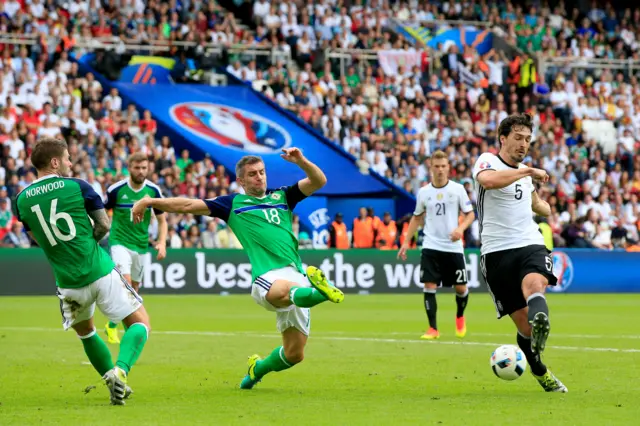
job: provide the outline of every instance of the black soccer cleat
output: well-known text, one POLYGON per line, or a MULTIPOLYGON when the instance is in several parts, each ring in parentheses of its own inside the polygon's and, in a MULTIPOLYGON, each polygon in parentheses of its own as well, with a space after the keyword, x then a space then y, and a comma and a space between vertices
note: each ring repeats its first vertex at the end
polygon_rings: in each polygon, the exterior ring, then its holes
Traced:
POLYGON ((550 324, 548 316, 543 312, 539 312, 535 315, 531 324, 532 328, 531 344, 531 348, 534 353, 540 354, 545 350, 546 342, 550 332, 550 324))

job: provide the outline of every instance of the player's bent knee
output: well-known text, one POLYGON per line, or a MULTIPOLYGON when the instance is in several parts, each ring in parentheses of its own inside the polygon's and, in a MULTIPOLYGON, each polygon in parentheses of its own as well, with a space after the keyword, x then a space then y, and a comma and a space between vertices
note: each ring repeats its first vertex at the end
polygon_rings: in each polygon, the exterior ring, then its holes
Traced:
POLYGON ((266 300, 271 304, 277 308, 286 307, 292 304, 289 298, 289 293, 292 285, 290 282, 282 280, 276 280, 271 286, 266 296, 266 300))
POLYGON ((147 332, 150 333, 151 329, 149 316, 144 307, 145 306, 141 306, 140 308, 122 320, 127 327, 129 327, 134 324, 139 323, 144 324, 147 329, 147 332))
POLYGON ((297 364, 303 361, 304 357, 304 349, 302 348, 289 349, 285 348, 285 356, 288 362, 292 364, 297 364))
POLYGON ((544 292, 548 284, 547 278, 542 275, 538 273, 530 273, 525 276, 523 280, 523 290, 528 291, 532 294, 538 292, 544 292))
POLYGON ((83 321, 73 325, 72 327, 78 336, 78 337, 82 338, 90 335, 96 331, 92 320, 86 320, 88 321, 83 321))
POLYGON ((455 285, 455 292, 458 294, 462 295, 466 293, 467 291, 467 286, 465 285, 455 285))
POLYGON ((424 288, 429 290, 433 290, 435 291, 437 289, 438 285, 434 283, 424 283, 424 288))

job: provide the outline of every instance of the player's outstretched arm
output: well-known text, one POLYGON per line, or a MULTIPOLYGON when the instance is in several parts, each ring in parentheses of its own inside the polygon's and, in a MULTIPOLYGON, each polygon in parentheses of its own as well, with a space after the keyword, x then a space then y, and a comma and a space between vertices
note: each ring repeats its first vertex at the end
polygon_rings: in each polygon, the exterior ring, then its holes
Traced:
POLYGON ((538 195, 536 191, 532 191, 532 210, 537 214, 544 217, 549 217, 551 213, 551 208, 548 202, 541 199, 538 195))
POLYGON ((316 165, 307 159, 298 148, 284 148, 281 157, 286 160, 299 166, 305 173, 308 176, 297 183, 300 190, 305 196, 309 196, 323 187, 327 182, 327 178, 321 169, 316 165))
POLYGON ((93 227, 93 236, 96 241, 101 241, 106 235, 109 232, 111 224, 110 220, 105 209, 100 209, 89 211, 88 214, 94 222, 93 227))
POLYGON ((482 170, 477 176, 477 181, 486 189, 491 190, 504 188, 521 179, 533 175, 533 168, 525 168, 514 169, 495 171, 497 170, 482 170))
POLYGON ((210 211, 205 202, 199 199, 179 198, 151 198, 145 197, 134 204, 132 208, 132 214, 134 219, 134 223, 141 223, 147 208, 152 208, 169 213, 190 213, 196 215, 209 215, 210 211))

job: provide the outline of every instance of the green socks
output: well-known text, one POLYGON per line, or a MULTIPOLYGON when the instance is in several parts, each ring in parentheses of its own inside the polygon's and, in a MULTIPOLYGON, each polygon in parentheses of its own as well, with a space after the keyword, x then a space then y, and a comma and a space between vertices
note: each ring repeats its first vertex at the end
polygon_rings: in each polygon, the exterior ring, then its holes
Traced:
POLYGON ((108 328, 117 328, 117 324, 111 321, 109 321, 108 326, 108 328))
POLYGON ((281 371, 293 367, 294 364, 291 363, 285 358, 283 345, 273 350, 271 354, 264 359, 257 362, 253 372, 258 380, 268 373, 281 371))
POLYGON ((148 338, 148 329, 143 323, 136 323, 127 329, 123 337, 120 345, 120 349, 116 365, 128 374, 131 369, 139 357, 148 338))
POLYGON ((103 340, 95 331, 87 336, 80 337, 86 354, 93 367, 102 376, 108 371, 114 367, 109 349, 103 340))
POLYGON ((324 295, 314 288, 308 287, 299 287, 295 286, 291 288, 289 295, 291 302, 295 305, 299 307, 306 308, 310 308, 324 302, 328 300, 324 295))

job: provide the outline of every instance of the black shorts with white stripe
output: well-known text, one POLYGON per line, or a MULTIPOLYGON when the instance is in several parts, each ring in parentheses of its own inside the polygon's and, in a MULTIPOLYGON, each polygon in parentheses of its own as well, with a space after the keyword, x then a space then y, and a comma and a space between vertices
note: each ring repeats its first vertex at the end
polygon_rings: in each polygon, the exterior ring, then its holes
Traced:
POLYGON ((552 286, 557 284, 557 279, 553 273, 553 260, 549 251, 544 245, 532 245, 519 248, 493 252, 481 256, 480 264, 481 270, 496 308, 498 318, 511 314, 527 306, 522 289, 522 282, 525 276, 531 273, 537 273, 544 276, 552 286))

